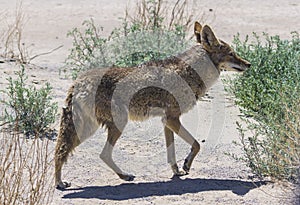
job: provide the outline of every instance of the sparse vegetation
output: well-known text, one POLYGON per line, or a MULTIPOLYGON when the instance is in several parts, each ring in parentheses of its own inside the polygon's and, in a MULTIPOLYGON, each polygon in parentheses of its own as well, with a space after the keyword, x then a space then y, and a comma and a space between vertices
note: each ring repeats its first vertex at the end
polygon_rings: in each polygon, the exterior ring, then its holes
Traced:
POLYGON ((0 63, 14 62, 21 67, 14 77, 10 76, 7 78, 8 86, 0 89, 0 192, 0 204, 6 205, 23 204, 50 204, 54 190, 53 185, 52 157, 51 159, 50 141, 43 138, 46 137, 53 137, 53 135, 47 136, 50 124, 54 122, 57 111, 57 104, 52 102, 51 91, 52 89, 49 83, 39 88, 28 84, 24 64, 28 64, 33 59, 51 52, 40 54, 30 58, 25 44, 23 41, 24 16, 22 5, 22 1, 18 1, 16 7, 15 11, 6 10, 0 13, 0 22, 3 27, 0 31, 0 63))
POLYGON ((249 60, 252 64, 251 68, 244 73, 233 80, 227 81, 227 88, 236 98, 236 103, 240 108, 242 122, 237 123, 239 131, 241 135, 241 142, 238 143, 241 147, 243 151, 243 156, 233 156, 237 159, 246 162, 253 172, 260 177, 269 176, 274 179, 283 180, 288 180, 295 183, 299 183, 300 149, 300 80, 300 41, 298 33, 292 32, 292 40, 282 40, 277 36, 271 36, 264 34, 263 39, 255 34, 253 36, 255 40, 250 43, 248 36, 244 42, 237 35, 234 40, 235 50, 243 57, 249 60))
POLYGON ((1 90, 1 108, 5 108, 0 114, 0 175, 0 204, 6 205, 17 204, 46 204, 50 203, 54 192, 53 183, 52 159, 50 156, 51 150, 49 150, 50 141, 40 136, 44 137, 50 123, 54 122, 57 107, 55 103, 50 102, 51 98, 50 96, 51 88, 49 84, 39 89, 33 86, 27 86, 26 81, 25 69, 22 65, 22 69, 16 73, 16 79, 8 77, 8 86, 6 90, 1 90), (30 135, 35 137, 28 140, 30 135))
MULTIPOLYGON (((28 140, 21 135, 14 133, 0 132, 0 204, 5 205, 25 204, 31 205, 48 204, 50 203, 54 192, 53 183, 52 159, 50 156, 51 150, 49 150, 49 140, 42 140, 38 139, 28 140)), ((17 122, 14 123, 17 127, 17 122)))
POLYGON ((25 44, 22 40, 23 35, 24 19, 24 15, 23 10, 22 1, 18 1, 16 8, 13 14, 8 11, 3 12, 0 16, 2 19, 0 22, 2 25, 6 25, 6 29, 0 31, 0 57, 7 61, 16 61, 22 63, 20 64, 24 64, 28 63, 29 59, 28 51, 27 50, 25 44), (6 21, 3 20, 5 19, 6 21))
POLYGON ((178 53, 186 49, 188 42, 186 34, 192 22, 193 17, 190 13, 188 5, 192 4, 187 0, 177 0, 171 9, 168 9, 166 2, 159 0, 143 0, 137 1, 135 14, 130 16, 127 8, 126 14, 123 20, 122 26, 114 29, 108 37, 103 37, 102 32, 104 28, 96 26, 93 20, 86 21, 82 24, 85 28, 83 32, 79 28, 75 28, 67 34, 73 39, 73 47, 66 61, 66 70, 71 68, 72 72, 72 77, 75 79, 80 71, 97 67, 105 67, 112 66, 127 67, 134 66, 153 59, 161 59, 178 53))
POLYGON ((28 136, 33 136, 38 137, 42 135, 45 135, 48 130, 49 132, 49 126, 54 123, 57 112, 57 103, 53 103, 52 100, 51 93, 52 89, 49 83, 39 89, 32 85, 28 85, 26 81, 27 79, 24 66, 21 66, 21 70, 16 72, 18 78, 14 79, 11 77, 8 78, 8 86, 5 90, 1 90, 0 92, 6 96, 6 97, 0 101, 5 107, 3 116, 0 119, 1 124, 9 124, 11 129, 18 132, 21 132, 28 136))
POLYGON ((62 45, 55 48, 49 51, 37 54, 33 56, 29 56, 28 47, 23 39, 23 34, 24 26, 26 21, 25 14, 23 11, 23 4, 21 0, 17 2, 15 11, 9 11, 11 10, 0 12, 0 22, 4 29, 0 30, 0 62, 4 63, 5 62, 16 62, 20 64, 30 64, 32 60, 36 58, 41 56, 50 54, 62 47, 62 45))

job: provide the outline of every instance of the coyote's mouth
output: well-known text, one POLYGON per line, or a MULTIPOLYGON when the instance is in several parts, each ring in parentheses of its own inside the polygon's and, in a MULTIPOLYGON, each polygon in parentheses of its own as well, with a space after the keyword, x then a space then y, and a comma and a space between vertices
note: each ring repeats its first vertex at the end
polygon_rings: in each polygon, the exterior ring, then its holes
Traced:
POLYGON ((243 72, 247 69, 246 68, 242 66, 236 64, 230 63, 222 63, 220 66, 221 69, 220 70, 226 71, 230 71, 243 72))
POLYGON ((233 66, 232 68, 235 70, 239 71, 237 72, 241 72, 245 71, 245 69, 239 66, 233 66))

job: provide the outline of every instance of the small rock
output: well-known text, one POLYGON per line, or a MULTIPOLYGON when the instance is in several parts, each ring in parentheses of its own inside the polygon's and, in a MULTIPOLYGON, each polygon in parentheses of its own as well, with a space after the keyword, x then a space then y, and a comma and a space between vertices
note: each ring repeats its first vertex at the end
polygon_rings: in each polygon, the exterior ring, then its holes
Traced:
POLYGON ((39 81, 35 80, 33 80, 32 83, 35 84, 39 84, 39 81))

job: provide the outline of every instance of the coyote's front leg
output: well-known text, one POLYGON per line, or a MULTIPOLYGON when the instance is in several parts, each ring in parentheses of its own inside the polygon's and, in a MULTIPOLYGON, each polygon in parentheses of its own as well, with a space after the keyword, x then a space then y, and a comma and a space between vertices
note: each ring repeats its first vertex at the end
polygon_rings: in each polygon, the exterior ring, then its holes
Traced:
POLYGON ((178 176, 182 176, 186 174, 186 172, 182 170, 179 170, 176 160, 175 149, 174 139, 174 135, 173 131, 169 129, 169 128, 165 126, 164 129, 165 136, 166 140, 167 152, 167 158, 168 162, 171 166, 172 170, 174 174, 174 175, 178 176))
MULTIPOLYGON (((180 122, 179 117, 174 118, 172 117, 168 117, 165 121, 165 126, 170 129, 169 130, 174 132, 184 140, 192 146, 191 151, 185 160, 183 167, 183 170, 188 174, 191 167, 193 161, 195 157, 200 150, 200 145, 188 131, 184 128, 180 122)), ((174 155, 173 160, 175 161, 175 153, 173 145, 172 144, 168 151, 168 156, 170 153, 170 156, 174 155)), ((174 141, 174 137, 170 137, 171 135, 168 130, 165 129, 165 134, 169 134, 165 136, 167 137, 166 138, 172 139, 172 141, 174 141)), ((175 171, 177 171, 176 168, 177 164, 175 163, 175 171)), ((172 165, 173 170, 174 172, 174 169, 172 165)))

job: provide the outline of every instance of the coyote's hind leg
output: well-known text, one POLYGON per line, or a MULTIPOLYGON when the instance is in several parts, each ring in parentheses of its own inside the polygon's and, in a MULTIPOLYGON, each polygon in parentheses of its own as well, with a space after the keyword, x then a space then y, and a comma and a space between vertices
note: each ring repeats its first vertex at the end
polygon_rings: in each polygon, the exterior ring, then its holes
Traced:
POLYGON ((61 176, 63 164, 66 162, 68 157, 70 153, 74 148, 80 144, 80 140, 78 138, 73 122, 72 118, 72 114, 70 110, 70 108, 64 108, 63 111, 61 121, 60 130, 55 150, 55 182, 56 188, 60 189, 64 189, 70 186, 70 183, 62 181, 61 176))
POLYGON ((134 180, 135 176, 124 173, 114 162, 112 158, 112 152, 115 145, 117 141, 121 135, 122 134, 119 130, 115 125, 112 125, 108 126, 108 135, 106 143, 100 155, 100 157, 116 174, 122 179, 126 181, 130 181, 134 180))

